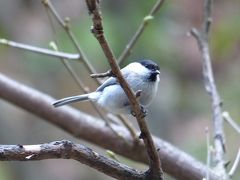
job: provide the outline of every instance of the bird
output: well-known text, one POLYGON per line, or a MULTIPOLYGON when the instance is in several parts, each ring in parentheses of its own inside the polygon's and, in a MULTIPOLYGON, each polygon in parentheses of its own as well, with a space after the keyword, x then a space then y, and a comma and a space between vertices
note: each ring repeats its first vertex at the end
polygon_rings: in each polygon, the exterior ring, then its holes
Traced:
MULTIPOLYGON (((140 92, 140 97, 138 98, 141 108, 146 109, 153 100, 157 93, 159 81, 160 81, 160 68, 153 60, 145 59, 133 62, 121 69, 121 73, 129 85, 133 92, 140 92)), ((109 112, 117 115, 120 114, 132 114, 133 112, 128 98, 124 91, 120 85, 116 77, 110 77, 101 85, 94 91, 89 93, 75 96, 68 97, 58 100, 52 104, 56 107, 62 106, 71 103, 81 101, 85 101, 89 100, 95 102, 100 106, 104 108, 109 112)))

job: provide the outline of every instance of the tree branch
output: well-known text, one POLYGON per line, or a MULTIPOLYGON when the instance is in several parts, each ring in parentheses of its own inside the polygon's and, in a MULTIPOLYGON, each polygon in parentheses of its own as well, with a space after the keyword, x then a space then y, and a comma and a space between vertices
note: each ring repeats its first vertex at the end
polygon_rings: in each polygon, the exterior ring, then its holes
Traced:
POLYGON ((70 141, 63 140, 61 141, 57 141, 43 144, 33 145, 0 145, 0 161, 28 161, 50 159, 73 159, 78 161, 91 167, 112 177, 119 179, 125 179, 127 178, 132 180, 136 180, 145 179, 145 174, 118 162, 100 155, 89 148, 79 144, 75 144, 70 141))
MULTIPOLYGON (((148 162, 144 145, 142 142, 136 144, 129 132, 124 127, 117 125, 113 125, 114 129, 124 136, 125 141, 121 139, 106 126, 104 122, 87 114, 67 106, 61 107, 57 109, 52 107, 52 103, 55 99, 34 89, 30 88, 11 79, 1 74, 0 75, 0 85, 1 89, 0 94, 0 98, 4 99, 9 102, 25 110, 62 129, 75 136, 100 146, 104 148, 109 149, 119 154, 134 160, 146 163, 148 162)), ((154 142, 160 151, 158 153, 162 160, 162 165, 165 172, 180 180, 204 179, 208 168, 190 156, 168 143, 154 136, 154 142)), ((211 180, 218 180, 219 178, 216 174, 210 171, 209 175, 211 180)))
POLYGON ((211 98, 213 115, 214 133, 214 138, 215 150, 216 152, 214 157, 215 159, 215 164, 216 164, 215 168, 218 173, 222 175, 223 179, 227 179, 227 173, 226 173, 224 157, 225 151, 225 137, 223 128, 222 107, 221 108, 222 103, 220 99, 219 93, 218 93, 214 78, 209 50, 209 46, 208 37, 211 21, 212 0, 205 0, 204 3, 204 17, 202 26, 202 30, 199 31, 193 28, 191 31, 191 33, 196 40, 200 51, 202 56, 203 75, 204 79, 205 88, 211 98))
POLYGON ((73 54, 62 52, 53 51, 51 50, 38 47, 30 45, 19 43, 5 39, 0 39, 0 44, 5 45, 7 46, 16 48, 29 51, 36 53, 54 57, 67 59, 72 60, 76 60, 80 58, 80 55, 78 54, 73 54))
POLYGON ((108 71, 103 73, 93 74, 89 75, 93 78, 100 78, 109 77, 113 76, 113 74, 111 70, 108 71))
MULTIPOLYGON (((71 20, 68 18, 64 20, 61 17, 53 5, 50 0, 42 0, 42 2, 44 6, 53 16, 59 24, 65 31, 69 38, 72 42, 74 46, 80 55, 81 57, 81 59, 87 69, 88 69, 89 73, 93 73, 95 74, 97 73, 94 67, 92 66, 84 52, 82 50, 74 34, 71 29, 69 21, 71 20)), ((97 106, 96 105, 94 102, 91 102, 91 103, 96 111, 100 116, 106 123, 109 127, 111 129, 120 137, 121 137, 121 135, 114 131, 109 121, 106 117, 104 111, 103 113, 102 109, 97 106)), ((119 119, 125 124, 127 129, 132 133, 133 137, 137 136, 134 133, 135 131, 133 127, 127 122, 125 122, 122 116, 118 116, 119 119)), ((82 83, 81 87, 85 93, 89 93, 89 89, 86 89, 82 82, 81 85, 82 83)), ((94 78, 95 82, 99 85, 102 83, 101 80, 94 78)))
POLYGON ((146 147, 149 160, 149 179, 162 179, 163 173, 162 171, 160 159, 150 133, 147 126, 146 122, 144 118, 144 114, 141 110, 141 108, 133 92, 129 86, 124 78, 116 61, 116 59, 104 35, 101 12, 99 10, 99 5, 97 1, 95 0, 86 0, 86 2, 89 12, 92 16, 93 26, 91 30, 94 35, 99 42, 105 55, 106 56, 110 66, 111 66, 111 70, 114 75, 117 79, 127 96, 129 100, 134 113, 135 113, 138 124, 141 131, 141 136, 144 142, 146 147))
MULTIPOLYGON (((52 4, 50 0, 42 0, 43 5, 50 11, 55 18, 59 24, 65 31, 69 38, 72 42, 74 46, 78 52, 81 56, 81 60, 82 59, 84 64, 91 73, 97 73, 94 67, 90 64, 88 59, 82 50, 74 34, 71 29, 70 25, 69 24, 69 19, 66 21, 63 20, 52 4)), ((100 84, 102 83, 96 79, 96 81, 100 84)))
POLYGON ((153 19, 155 14, 156 14, 164 2, 164 0, 157 0, 157 1, 151 10, 148 15, 143 18, 141 23, 137 30, 131 39, 128 43, 125 48, 121 54, 118 59, 118 64, 120 64, 121 65, 124 60, 131 54, 131 51, 133 47, 136 43, 138 39, 139 39, 141 35, 144 31, 146 27, 149 23, 149 21, 153 19))
POLYGON ((235 120, 231 118, 230 114, 226 111, 225 110, 222 114, 223 118, 228 122, 231 127, 232 125, 232 127, 236 132, 240 134, 240 126, 235 122, 237 121, 233 121, 235 120))
POLYGON ((235 173, 240 161, 240 149, 239 147, 238 152, 236 158, 232 166, 232 167, 229 172, 229 176, 232 177, 234 174, 235 173))

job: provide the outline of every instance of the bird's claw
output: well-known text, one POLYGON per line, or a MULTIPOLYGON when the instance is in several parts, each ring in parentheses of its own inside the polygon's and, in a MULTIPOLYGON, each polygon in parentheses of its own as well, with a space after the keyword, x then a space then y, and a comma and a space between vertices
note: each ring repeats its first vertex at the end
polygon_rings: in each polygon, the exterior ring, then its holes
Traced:
MULTIPOLYGON (((141 104, 140 106, 142 114, 141 112, 141 118, 143 118, 147 116, 148 112, 146 108, 144 108, 141 104)), ((132 109, 131 113, 135 118, 136 116, 136 114, 132 109)))
POLYGON ((141 104, 141 107, 142 117, 143 115, 142 119, 143 118, 147 116, 148 114, 148 112, 146 108, 144 108, 141 104))

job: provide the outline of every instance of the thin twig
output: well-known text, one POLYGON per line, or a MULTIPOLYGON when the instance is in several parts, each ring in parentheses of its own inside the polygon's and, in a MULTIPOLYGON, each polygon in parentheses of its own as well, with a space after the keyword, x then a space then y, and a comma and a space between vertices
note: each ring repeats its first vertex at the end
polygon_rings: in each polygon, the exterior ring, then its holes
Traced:
POLYGON ((146 121, 145 121, 143 112, 142 112, 139 104, 133 92, 129 86, 124 78, 116 61, 116 59, 104 35, 104 33, 102 23, 102 18, 101 14, 99 10, 99 5, 97 1, 95 0, 86 0, 86 2, 89 12, 92 16, 93 26, 91 30, 94 35, 99 42, 106 57, 111 67, 112 72, 116 77, 121 86, 126 94, 129 100, 133 110, 136 115, 136 117, 139 127, 141 131, 141 137, 143 138, 147 151, 149 159, 149 179, 163 179, 163 173, 162 171, 160 159, 158 155, 157 151, 150 133, 147 126, 146 121))
POLYGON ((118 64, 121 65, 126 58, 131 54, 132 49, 142 34, 149 23, 154 17, 155 15, 158 11, 164 2, 164 0, 157 0, 157 1, 147 16, 144 17, 140 25, 135 33, 131 39, 128 43, 125 48, 121 54, 118 59, 118 64))
MULTIPOLYGON (((88 59, 82 50, 73 32, 72 31, 70 26, 69 23, 70 20, 68 19, 64 21, 54 7, 50 1, 51 0, 42 0, 42 2, 47 10, 48 8, 49 10, 55 18, 59 24, 65 31, 70 39, 73 43, 76 49, 81 56, 81 59, 84 64, 87 68, 90 73, 97 74, 97 73, 93 66, 90 64, 88 59)), ((111 125, 105 115, 102 111, 98 106, 94 105, 94 107, 98 113, 101 117, 101 118, 105 120, 107 126, 109 126, 118 136, 122 138, 122 136, 111 127, 111 125)), ((95 78, 95 82, 99 85, 103 82, 102 81, 98 79, 95 78)), ((132 126, 127 122, 128 126, 126 126, 127 129, 132 126)), ((130 132, 133 132, 133 129, 129 129, 130 132)), ((84 93, 89 93, 89 91, 88 91, 84 93)), ((122 118, 118 118, 121 120, 122 122, 122 118)), ((124 121, 123 123, 125 124, 124 121)), ((92 104, 94 104, 93 102, 92 104)))
POLYGON ((99 78, 112 77, 113 76, 113 72, 112 74, 111 70, 108 71, 104 73, 93 74, 89 75, 93 78, 99 78))
MULTIPOLYGON (((77 75, 76 73, 70 64, 66 59, 62 58, 60 58, 61 61, 67 70, 78 86, 80 88, 85 91, 89 91, 89 89, 82 81, 77 75)), ((50 45, 57 53, 58 49, 56 42, 51 42, 50 45)))
POLYGON ((222 114, 223 118, 234 128, 237 132, 238 133, 240 134, 240 126, 233 120, 228 112, 224 111, 222 114))
MULTIPOLYGON (((66 21, 63 20, 58 13, 52 4, 50 0, 42 0, 42 2, 46 8, 48 8, 52 14, 56 19, 60 26, 62 26, 65 31, 69 37, 71 41, 72 41, 76 49, 81 56, 81 59, 87 68, 88 68, 89 72, 96 74, 97 73, 95 69, 89 62, 89 61, 84 53, 81 48, 78 42, 69 25, 69 19, 66 21)), ((100 85, 101 83, 101 81, 97 80, 96 80, 100 85)))
POLYGON ((207 169, 206 180, 210 180, 209 177, 210 168, 211 154, 210 145, 210 141, 209 130, 207 126, 205 129, 206 138, 207 152, 207 161, 206 159, 207 169))
MULTIPOLYGON (((48 95, 20 83, 0 73, 0 85, 1 89, 0 94, 0 98, 9 102, 39 117, 38 120, 43 120, 54 125, 76 137, 84 140, 104 148, 109 149, 121 155, 131 159, 137 161, 147 164, 148 161, 144 144, 141 142, 136 145, 128 130, 119 125, 114 125, 114 128, 124 136, 128 143, 122 140, 107 127, 104 122, 95 117, 68 106, 62 107, 58 109, 52 107, 51 103, 56 100, 48 95)), ((169 143, 157 137, 154 137, 154 142, 160 150, 159 153, 162 158, 164 168, 166 172, 177 179, 188 180, 197 179, 201 179, 206 176, 207 167, 206 166, 189 155, 185 153, 169 143)), ((212 171, 210 171, 210 180, 219 180, 219 177, 212 171)))
POLYGON ((213 73, 209 48, 208 35, 210 27, 211 21, 212 0, 205 0, 204 3, 204 17, 202 26, 202 30, 199 31, 194 28, 191 31, 192 36, 196 39, 198 46, 202 56, 202 64, 203 68, 202 68, 204 80, 205 88, 211 98, 213 115, 214 132, 214 136, 215 154, 214 158, 216 166, 215 168, 218 173, 224 178, 222 179, 227 179, 227 173, 226 173, 224 157, 225 151, 225 138, 223 126, 222 109, 222 103, 218 92, 217 89, 214 78, 213 73))
MULTIPOLYGON (((42 1, 47 12, 51 12, 54 16, 59 24, 61 25, 68 35, 70 39, 73 43, 77 50, 81 56, 81 58, 83 61, 85 65, 92 74, 92 72, 96 72, 95 70, 88 61, 88 60, 81 49, 75 37, 70 28, 69 23, 70 20, 64 21, 60 16, 54 7, 49 0, 44 0, 42 1)), ((90 91, 80 79, 75 72, 69 63, 63 59, 62 58, 62 62, 69 72, 77 84, 84 92, 85 93, 89 93, 90 91)), ((108 127, 117 135, 121 138, 123 139, 123 136, 114 130, 114 129, 111 125, 108 118, 105 115, 105 114, 100 107, 97 106, 94 102, 90 101, 91 104, 99 115, 105 122, 108 127)), ((102 82, 97 80, 95 81, 99 84, 102 82)), ((51 21, 49 13, 48 16, 51 21)), ((52 29, 54 30, 53 26, 52 24, 52 29)))
POLYGON ((237 155, 232 167, 229 172, 230 173, 228 173, 231 178, 234 174, 235 173, 240 161, 240 149, 239 147, 237 155))
POLYGON ((76 60, 80 58, 80 55, 78 54, 73 54, 62 52, 58 52, 47 49, 34 46, 25 44, 19 43, 5 39, 0 39, 0 44, 2 44, 7 46, 16 48, 29 51, 36 53, 45 55, 59 58, 63 58, 71 60, 76 60))
POLYGON ((136 130, 131 123, 129 123, 128 119, 124 118, 126 117, 122 115, 119 115, 118 117, 126 128, 128 129, 131 135, 136 142, 140 141, 139 140, 137 135, 137 131, 136 130))
POLYGON ((70 141, 63 140, 61 141, 57 141, 43 144, 31 145, 0 145, 0 161, 31 161, 49 159, 73 159, 78 161, 95 169, 112 177, 119 179, 124 179, 126 176, 130 179, 144 179, 145 175, 139 171, 122 164, 117 161, 103 156, 95 152, 89 148, 79 144, 75 144, 70 141))

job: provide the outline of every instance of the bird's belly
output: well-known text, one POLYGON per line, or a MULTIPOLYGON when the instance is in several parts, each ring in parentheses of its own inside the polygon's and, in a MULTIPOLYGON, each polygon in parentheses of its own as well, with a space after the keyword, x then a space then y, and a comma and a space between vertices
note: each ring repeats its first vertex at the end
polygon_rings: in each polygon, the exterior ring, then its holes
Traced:
MULTIPOLYGON (((104 89, 101 96, 100 97, 96 102, 110 112, 114 113, 115 114, 130 114, 131 112, 131 107, 128 99, 125 93, 121 87, 120 85, 115 85, 104 88, 104 89)), ((152 100, 155 95, 157 86, 155 85, 157 84, 151 84, 153 85, 143 86, 145 85, 137 86, 131 86, 131 87, 135 93, 136 92, 139 90, 142 90, 139 100, 140 104, 147 107, 152 100), (151 86, 153 87, 148 87, 151 86), (151 92, 148 91, 150 90, 151 92)))
POLYGON ((103 107, 110 112, 114 113, 115 114, 128 114, 131 112, 130 107, 128 101, 128 99, 123 90, 119 85, 116 85, 112 86, 106 87, 102 93, 101 97, 98 99, 97 103, 103 107))

